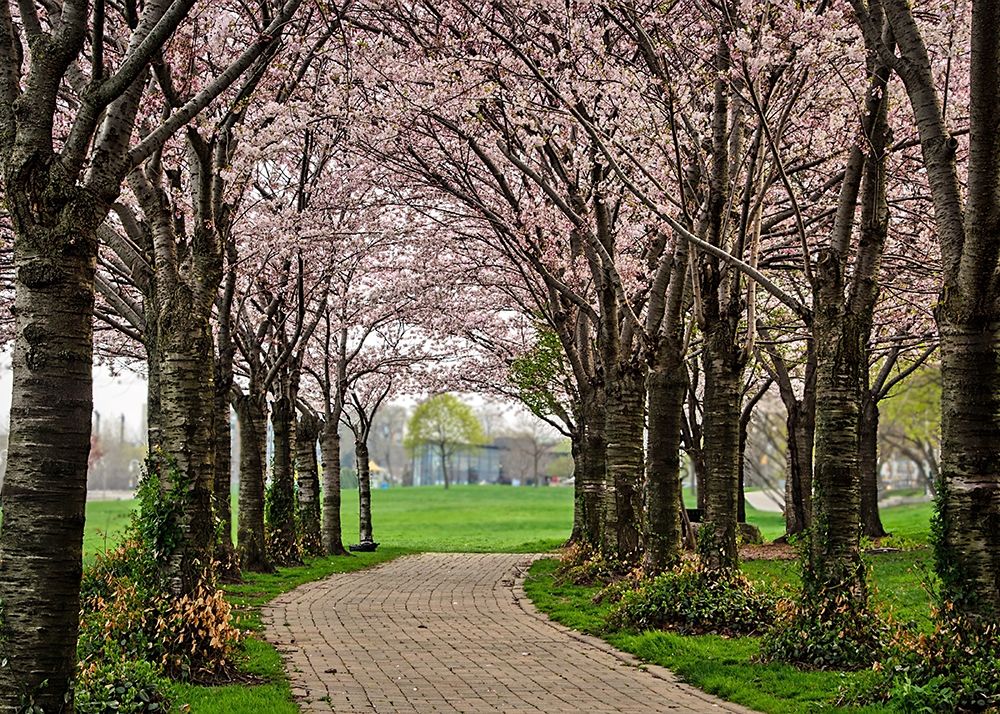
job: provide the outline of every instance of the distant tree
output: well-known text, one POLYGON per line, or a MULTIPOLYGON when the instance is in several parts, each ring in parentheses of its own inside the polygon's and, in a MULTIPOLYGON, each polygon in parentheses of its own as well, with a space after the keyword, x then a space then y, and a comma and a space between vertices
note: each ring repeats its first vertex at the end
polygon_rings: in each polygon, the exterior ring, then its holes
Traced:
POLYGON ((445 489, 450 485, 449 464, 454 454, 469 447, 484 444, 486 440, 481 424, 471 408, 452 394, 442 392, 419 404, 408 422, 407 435, 404 443, 407 449, 413 450, 422 446, 428 446, 436 449, 441 459, 445 489))

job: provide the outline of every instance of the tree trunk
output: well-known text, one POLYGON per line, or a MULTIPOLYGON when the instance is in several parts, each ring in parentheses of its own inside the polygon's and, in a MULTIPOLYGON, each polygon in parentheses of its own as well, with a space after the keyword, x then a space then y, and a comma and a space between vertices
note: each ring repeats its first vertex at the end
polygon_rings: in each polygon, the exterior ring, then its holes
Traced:
POLYGON ((695 492, 696 507, 704 515, 705 507, 707 468, 704 448, 697 448, 695 449, 689 449, 687 453, 691 461, 692 471, 692 486, 695 492))
POLYGON ((704 359, 705 381, 703 430, 704 436, 706 473, 705 486, 705 509, 699 534, 699 549, 708 567, 718 569, 736 568, 738 564, 737 537, 737 519, 739 484, 739 429, 741 410, 742 361, 736 355, 731 334, 724 323, 717 323, 705 333, 704 359))
POLYGON ((323 512, 322 533, 323 549, 327 555, 346 555, 347 552, 343 545, 341 519, 341 492, 340 439, 337 420, 327 420, 323 426, 321 434, 321 443, 323 478, 323 512))
POLYGON ((211 578, 212 558, 215 527, 212 506, 215 472, 215 414, 212 334, 208 319, 200 319, 183 288, 179 288, 174 299, 162 305, 158 322, 158 344, 161 356, 159 371, 162 452, 166 460, 154 458, 160 469, 161 488, 165 491, 173 486, 172 476, 179 478, 187 494, 179 524, 181 538, 164 563, 171 592, 178 596, 194 592, 202 582, 211 578))
POLYGON ((641 489, 645 473, 644 443, 645 368, 629 364, 612 365, 608 375, 605 436, 606 440, 606 483, 603 498, 603 522, 601 530, 605 555, 618 566, 626 569, 638 563, 641 553, 640 527, 642 523, 641 489))
POLYGON ((266 501, 269 555, 272 562, 285 566, 301 563, 295 519, 296 515, 295 490, 292 460, 292 426, 294 418, 294 407, 286 396, 273 400, 271 413, 274 453, 271 484, 266 501))
POLYGON ((218 524, 217 547, 228 554, 234 550, 232 534, 232 443, 230 393, 233 381, 231 354, 228 359, 221 352, 216 359, 214 416, 215 422, 215 461, 214 504, 215 514, 218 524))
POLYGON ((240 474, 238 524, 238 545, 243 569, 253 572, 272 572, 273 568, 267 557, 265 522, 264 450, 266 435, 264 397, 252 391, 247 395, 239 395, 234 402, 240 428, 240 474))
POLYGON ((589 395, 582 397, 579 409, 579 435, 573 441, 574 471, 574 527, 570 541, 596 551, 601 544, 602 497, 606 471, 606 442, 604 437, 605 413, 603 389, 595 389, 589 395))
POLYGON ((303 413, 298 422, 296 433, 296 463, 298 490, 298 502, 299 524, 303 550, 307 555, 318 555, 323 554, 320 512, 320 489, 317 465, 316 444, 319 433, 319 420, 311 414, 303 413))
POLYGON ((450 484, 450 476, 448 468, 448 456, 445 444, 443 443, 438 445, 441 459, 443 480, 445 489, 448 489, 450 484))
POLYGON ((371 511, 371 492, 368 444, 362 439, 355 439, 355 451, 358 480, 359 504, 359 543, 366 544, 373 542, 371 511))
POLYGON ((888 535, 881 521, 878 503, 878 473, 879 469, 878 454, 878 438, 879 416, 878 404, 867 389, 862 389, 861 400, 861 414, 859 426, 859 453, 861 513, 862 534, 869 538, 881 538, 888 535))
POLYGON ((746 523, 745 463, 746 457, 746 448, 748 436, 748 425, 741 420, 739 427, 738 470, 737 518, 737 523, 746 523))
POLYGON ((997 622, 1000 617, 1000 430, 997 417, 1000 412, 1000 360, 997 355, 1000 342, 1000 321, 984 319, 950 320, 949 305, 946 301, 939 319, 942 356, 942 433, 939 504, 940 534, 936 544, 936 562, 946 596, 960 612, 984 623, 997 622))
MULTIPOLYGON (((155 313, 147 307, 146 315, 147 327, 145 333, 145 343, 147 374, 147 439, 148 455, 152 456, 162 448, 162 423, 160 403, 160 355, 157 345, 155 313)), ((150 302, 147 295, 146 302, 150 302)))
POLYGON ((859 441, 861 340, 856 319, 847 315, 843 297, 843 270, 835 253, 828 249, 817 262, 817 289, 813 330, 817 353, 816 382, 816 407, 813 514, 809 571, 814 580, 813 586, 825 605, 834 605, 832 598, 847 596, 862 604, 867 596, 864 573, 859 550, 860 526, 860 494, 859 441))
POLYGON ((807 411, 808 407, 801 400, 795 400, 792 404, 786 404, 787 447, 785 505, 786 535, 796 535, 803 532, 809 527, 812 501, 812 456, 814 436, 813 420, 815 416, 807 411))
MULTIPOLYGON (((13 385, 7 469, 0 497, 4 517, 0 531, 0 695, 0 712, 21 711, 24 700, 47 712, 73 711, 70 684, 75 671, 88 458, 90 449, 92 400, 92 322, 93 318, 97 199, 86 194, 54 211, 50 207, 57 198, 29 195, 24 176, 10 176, 5 176, 6 199, 15 228, 15 335, 13 355, 13 385)), ((54 191, 50 181, 31 172, 30 182, 43 181, 45 191, 54 191)))
POLYGON ((682 502, 680 471, 681 423, 687 380, 682 359, 663 360, 650 371, 648 379, 648 400, 649 404, 648 431, 649 448, 646 487, 645 568, 653 572, 661 572, 675 565, 680 559, 682 540, 681 512, 677 505, 682 502))
POLYGON ((217 575, 227 581, 235 582, 239 580, 239 559, 233 538, 232 489, 232 442, 230 392, 232 381, 231 364, 228 370, 229 378, 225 376, 227 370, 216 363, 215 401, 214 406, 215 432, 215 476, 213 498, 213 507, 216 523, 214 559, 217 565, 217 575))

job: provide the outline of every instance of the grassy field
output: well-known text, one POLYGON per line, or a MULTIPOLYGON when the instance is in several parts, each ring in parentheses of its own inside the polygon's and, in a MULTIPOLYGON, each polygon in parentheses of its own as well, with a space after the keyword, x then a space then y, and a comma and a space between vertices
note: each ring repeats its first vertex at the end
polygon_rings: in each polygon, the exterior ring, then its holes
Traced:
POLYGON ((83 545, 85 562, 92 560, 95 555, 110 549, 114 547, 120 539, 125 528, 130 521, 132 513, 136 505, 135 501, 93 501, 87 503, 85 532, 83 545))
MULTIPOLYGON (((475 485, 468 486, 379 489, 372 492, 372 507, 375 538, 381 545, 433 552, 544 552, 560 546, 569 536, 572 525, 573 491, 569 488, 544 488, 475 485)), ((129 520, 135 501, 88 502, 84 550, 88 557, 115 544, 129 520)), ((358 524, 358 490, 343 490, 342 525, 345 544, 357 542, 358 524)))

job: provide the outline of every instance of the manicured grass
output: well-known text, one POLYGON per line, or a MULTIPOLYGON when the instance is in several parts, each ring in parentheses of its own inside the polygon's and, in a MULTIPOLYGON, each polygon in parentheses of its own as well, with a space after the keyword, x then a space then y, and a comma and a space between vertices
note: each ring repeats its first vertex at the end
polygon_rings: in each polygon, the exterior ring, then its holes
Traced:
POLYGON ((600 588, 557 583, 553 577, 558 562, 550 559, 536 562, 532 567, 525 585, 526 592, 538 608, 562 624, 601 637, 613 645, 646 661, 668 667, 684 680, 708 692, 760 711, 778 714, 804 714, 826 708, 836 699, 838 687, 852 676, 831 672, 803 672, 787 665, 755 663, 754 659, 759 655, 759 638, 726 639, 718 636, 684 636, 668 632, 604 632, 604 619, 611 606, 607 603, 595 604, 592 599, 600 588))
MULTIPOLYGON (((557 547, 567 540, 572 529, 573 489, 560 487, 519 487, 488 485, 464 485, 447 488, 431 486, 374 490, 372 494, 372 512, 375 540, 386 545, 406 547, 428 552, 544 552, 557 547)), ((342 516, 345 543, 357 542, 357 490, 344 490, 342 516)))
MULTIPOLYGON (((728 639, 716 636, 685 636, 670 632, 652 631, 640 633, 605 630, 604 620, 611 605, 592 601, 599 588, 572 585, 555 579, 557 560, 536 561, 525 584, 526 592, 538 608, 560 623, 600 637, 641 659, 668 667, 689 683, 731 701, 771 714, 795 714, 834 709, 842 686, 867 674, 830 671, 803 671, 788 665, 759 663, 760 639, 755 637, 728 639)), ((930 629, 930 600, 922 583, 932 579, 930 550, 922 549, 867 556, 871 565, 875 603, 890 611, 899 623, 930 629)), ((900 538, 927 542, 931 504, 918 504, 885 509, 882 514, 885 527, 900 538)), ((797 561, 751 561, 743 564, 744 571, 769 589, 794 595, 800 577, 797 561)), ((861 708, 841 708, 845 711, 864 712, 893 711, 889 706, 876 706, 861 708)), ((774 535, 773 523, 764 531, 774 535)))
MULTIPOLYGON (((487 485, 432 487, 377 489, 372 492, 372 508, 375 539, 384 546, 401 547, 428 552, 545 552, 561 545, 569 536, 572 528, 573 488, 549 487, 536 488, 487 485)), ((115 545, 135 506, 135 501, 88 503, 84 549, 87 558, 115 545)), ((342 523, 345 544, 358 542, 358 491, 343 490, 342 523)), ((235 494, 233 508, 236 514, 235 494)))
POLYGON ((95 555, 115 547, 120 539, 122 532, 129 523, 137 502, 133 500, 121 501, 93 501, 87 503, 83 549, 85 563, 90 562, 95 555))
POLYGON ((215 687, 177 685, 177 704, 189 704, 191 714, 293 714, 299 710, 292 700, 287 679, 279 653, 261 638, 262 624, 259 609, 273 598, 304 583, 319 579, 335 573, 351 572, 387 561, 413 551, 401 548, 381 547, 374 553, 363 553, 352 556, 309 558, 304 566, 280 569, 276 574, 245 574, 243 583, 225 588, 228 601, 233 605, 238 626, 251 632, 244 644, 243 658, 240 664, 240 670, 264 681, 260 684, 252 685, 243 684, 215 687))

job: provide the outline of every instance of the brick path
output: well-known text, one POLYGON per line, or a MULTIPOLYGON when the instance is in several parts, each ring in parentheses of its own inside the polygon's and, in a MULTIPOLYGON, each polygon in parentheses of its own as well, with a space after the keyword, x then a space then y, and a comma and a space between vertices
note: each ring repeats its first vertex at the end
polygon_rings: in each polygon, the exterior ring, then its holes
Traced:
POLYGON ((401 558, 368 570, 334 576, 298 588, 274 600, 264 611, 268 639, 283 653, 294 693, 306 712, 587 712, 749 712, 685 685, 666 669, 645 665, 599 641, 550 622, 532 606, 519 586, 531 556, 499 554, 425 554, 401 558))

